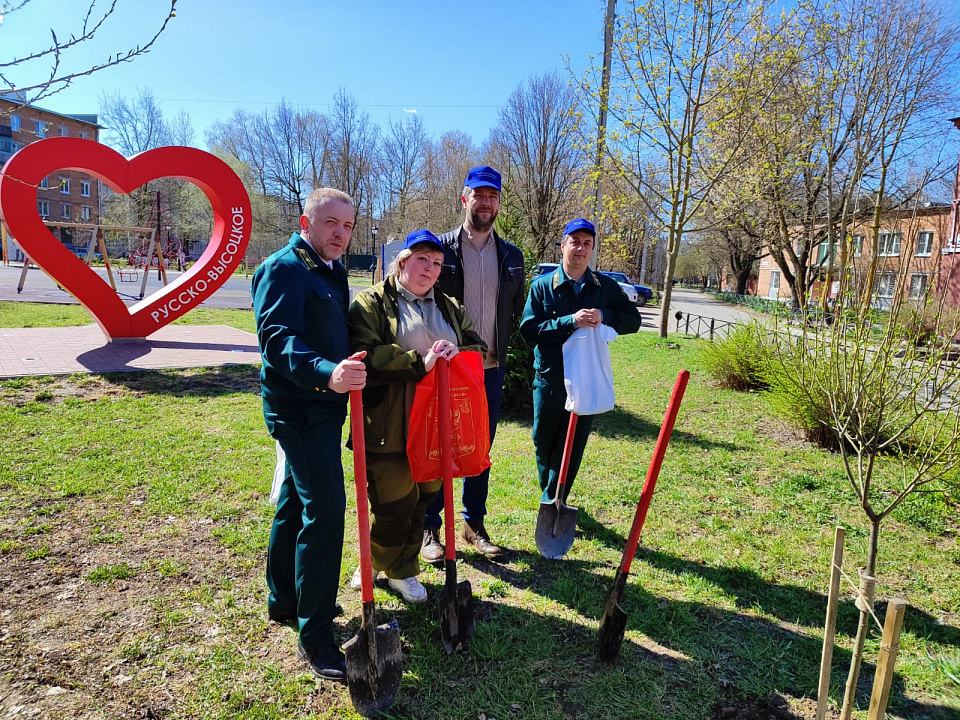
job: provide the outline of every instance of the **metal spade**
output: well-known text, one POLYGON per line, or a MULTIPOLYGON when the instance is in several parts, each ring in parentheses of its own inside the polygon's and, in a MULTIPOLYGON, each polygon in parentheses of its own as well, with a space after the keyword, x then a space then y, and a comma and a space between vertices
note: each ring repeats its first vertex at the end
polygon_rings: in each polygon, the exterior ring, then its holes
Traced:
POLYGON ((627 622, 627 615, 619 605, 628 579, 631 564, 636 552, 645 518, 652 498, 662 462, 668 445, 689 376, 689 371, 683 370, 678 375, 658 438, 638 504, 633 523, 613 585, 607 597, 599 630, 599 658, 605 662, 612 662, 617 656, 621 647, 627 622))
POLYGON ((361 579, 362 614, 360 631, 344 645, 347 683, 353 705, 359 714, 366 718, 373 718, 390 707, 399 693, 402 675, 402 660, 399 627, 395 620, 376 627, 372 573, 362 400, 362 391, 350 391, 351 432, 353 445, 361 579))
POLYGON ((447 653, 455 653, 473 634, 475 629, 474 603, 470 581, 457 582, 456 557, 456 539, 454 527, 454 512, 451 416, 449 405, 449 369, 447 359, 437 359, 437 384, 439 399, 439 430, 441 446, 441 463, 444 498, 445 554, 445 585, 439 596, 441 619, 441 633, 443 646, 447 653))

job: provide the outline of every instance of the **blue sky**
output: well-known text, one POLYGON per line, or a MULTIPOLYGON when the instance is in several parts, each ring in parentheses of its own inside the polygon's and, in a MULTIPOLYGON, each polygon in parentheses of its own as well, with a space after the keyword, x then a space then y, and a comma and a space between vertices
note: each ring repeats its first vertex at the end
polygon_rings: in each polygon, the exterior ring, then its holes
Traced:
MULTIPOLYGON (((563 72, 565 55, 579 72, 589 65, 589 55, 602 55, 604 0, 484 0, 480 2, 356 0, 323 1, 178 0, 177 15, 150 53, 136 60, 75 81, 74 86, 38 104, 61 113, 98 113, 101 94, 120 92, 132 97, 140 87, 151 90, 170 119, 184 109, 191 116, 200 146, 205 146, 204 131, 214 121, 228 119, 237 106, 257 113, 285 99, 294 106, 325 112, 338 88, 344 87, 377 124, 403 117, 405 110, 416 110, 432 135, 460 129, 482 143, 496 121, 497 113, 515 87, 530 76, 552 70, 563 72)), ((78 29, 84 0, 35 0, 4 18, 0 28, 0 62, 30 52, 49 42, 51 27, 63 38, 78 29)), ((119 10, 93 42, 64 58, 68 68, 78 68, 147 39, 163 19, 165 0, 119 0, 119 10)), ((45 67, 39 66, 11 78, 21 84, 42 76, 45 67)))

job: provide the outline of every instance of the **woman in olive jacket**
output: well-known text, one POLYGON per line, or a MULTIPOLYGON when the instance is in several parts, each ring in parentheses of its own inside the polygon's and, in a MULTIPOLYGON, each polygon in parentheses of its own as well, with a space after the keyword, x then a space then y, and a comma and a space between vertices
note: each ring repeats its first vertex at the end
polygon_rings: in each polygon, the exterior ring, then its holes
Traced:
MULTIPOLYGON (((426 506, 440 492, 441 480, 413 483, 406 451, 409 416, 417 382, 430 372, 439 358, 449 359, 462 350, 486 350, 463 306, 434 287, 443 263, 443 247, 434 235, 425 229, 410 233, 385 280, 361 292, 350 305, 348 317, 352 352, 366 350, 367 383, 363 392, 368 490, 372 513, 371 550, 375 580, 381 571, 387 577, 389 586, 410 602, 425 602, 427 592, 417 580, 426 506)), ((359 567, 350 586, 360 589, 359 567)))

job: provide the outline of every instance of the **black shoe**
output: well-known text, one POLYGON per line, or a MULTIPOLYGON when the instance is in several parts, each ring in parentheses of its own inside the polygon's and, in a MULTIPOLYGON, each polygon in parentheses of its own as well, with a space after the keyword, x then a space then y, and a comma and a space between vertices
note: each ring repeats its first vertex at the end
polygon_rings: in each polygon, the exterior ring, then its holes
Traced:
POLYGON ((298 658, 306 662, 317 677, 328 680, 340 682, 346 682, 346 670, 345 657, 340 648, 335 645, 324 646, 316 649, 307 650, 298 639, 297 650, 298 658))
MULTIPOLYGON (((268 608, 268 615, 270 621, 290 628, 299 631, 299 622, 298 617, 294 614, 290 615, 277 612, 272 609, 268 608)), ((343 607, 338 603, 336 605, 334 618, 342 616, 344 613, 343 607)))
POLYGON ((422 545, 420 555, 424 561, 432 563, 443 561, 445 556, 445 548, 439 539, 439 528, 428 526, 424 528, 422 545))
POLYGON ((503 550, 492 542, 482 522, 471 525, 471 523, 464 521, 461 535, 462 539, 489 558, 500 558, 503 554, 503 550))

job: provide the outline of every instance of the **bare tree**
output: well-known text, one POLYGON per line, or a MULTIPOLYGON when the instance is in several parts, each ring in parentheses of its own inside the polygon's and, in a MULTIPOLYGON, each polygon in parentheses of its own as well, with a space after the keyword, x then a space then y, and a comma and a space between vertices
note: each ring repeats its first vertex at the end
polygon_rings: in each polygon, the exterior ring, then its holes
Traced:
MULTIPOLYGON (((111 0, 104 9, 98 8, 96 0, 89 0, 82 22, 65 40, 51 28, 49 44, 25 55, 0 62, 0 90, 14 91, 20 94, 26 104, 35 103, 70 86, 75 79, 132 60, 148 52, 176 15, 175 8, 177 0, 171 0, 157 30, 143 44, 120 50, 92 62, 85 61, 80 68, 72 68, 70 62, 73 56, 95 46, 100 33, 109 22, 117 9, 119 0, 111 0)), ((5 21, 0 28, 16 30, 16 13, 34 0, 4 0, 0 5, 0 21, 5 21)))
POLYGON ((421 199, 425 183, 424 173, 428 140, 422 121, 416 113, 400 121, 390 120, 382 140, 380 152, 380 174, 388 209, 383 218, 389 231, 399 237, 415 229, 409 220, 413 204, 421 199))
MULTIPOLYGON (((116 224, 152 227, 160 223, 160 240, 165 252, 189 251, 191 241, 202 242, 209 238, 212 225, 212 210, 201 190, 189 182, 173 178, 159 178, 127 195, 106 194, 104 201, 105 219, 116 224)), ((191 145, 195 135, 190 117, 184 111, 168 122, 150 90, 141 89, 133 99, 120 94, 106 95, 101 98, 100 121, 106 128, 104 135, 105 142, 127 157, 156 148, 172 145, 191 145)))
POLYGON ((369 120, 368 114, 360 110, 356 100, 342 88, 335 94, 333 110, 328 119, 330 134, 330 161, 328 175, 328 184, 350 194, 354 201, 357 216, 365 202, 366 177, 371 173, 379 143, 379 128, 369 120))
POLYGON ((448 131, 438 140, 427 143, 424 170, 423 202, 418 207, 416 217, 418 226, 431 228, 439 232, 444 232, 462 223, 463 211, 460 199, 465 178, 470 167, 476 165, 480 153, 469 136, 459 131, 448 131))
POLYGON ((579 208, 581 204, 573 192, 582 176, 585 156, 578 142, 577 116, 573 111, 576 97, 570 87, 555 73, 533 77, 515 89, 500 114, 492 135, 493 151, 503 157, 504 195, 509 195, 526 217, 529 243, 536 262, 542 261, 548 247, 559 240, 564 223, 569 217, 571 206, 579 208))
POLYGON ((164 118, 162 110, 149 89, 140 89, 136 97, 129 99, 121 93, 102 96, 100 103, 100 113, 99 120, 106 128, 105 137, 106 143, 128 157, 147 150, 172 144, 174 134, 172 128, 164 118))
POLYGON ((266 198, 266 202, 254 204, 254 218, 263 231, 283 236, 296 226, 306 198, 312 188, 324 184, 331 166, 329 132, 326 118, 312 111, 297 111, 284 102, 258 116, 237 109, 230 121, 214 123, 207 135, 209 143, 221 152, 236 159, 249 170, 245 173, 251 192, 266 198))

